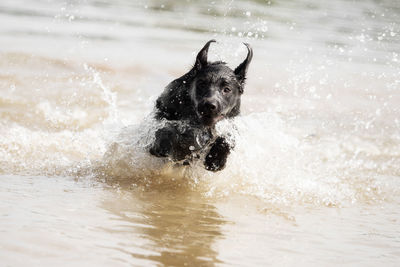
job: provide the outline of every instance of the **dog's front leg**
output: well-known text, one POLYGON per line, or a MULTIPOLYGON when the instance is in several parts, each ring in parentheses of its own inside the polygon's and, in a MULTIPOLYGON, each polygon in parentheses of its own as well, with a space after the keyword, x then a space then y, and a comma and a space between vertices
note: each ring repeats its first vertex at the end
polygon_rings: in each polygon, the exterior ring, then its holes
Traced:
POLYGON ((225 166, 231 147, 228 143, 225 138, 221 137, 218 137, 214 143, 213 143, 211 148, 207 155, 206 156, 204 162, 205 168, 210 171, 218 171, 222 170, 225 166))
POLYGON ((172 127, 167 127, 159 129, 158 129, 155 134, 155 140, 151 147, 150 146, 149 152, 153 155, 157 157, 167 157, 172 155, 173 151, 174 141, 176 138, 176 131, 177 130, 172 127))

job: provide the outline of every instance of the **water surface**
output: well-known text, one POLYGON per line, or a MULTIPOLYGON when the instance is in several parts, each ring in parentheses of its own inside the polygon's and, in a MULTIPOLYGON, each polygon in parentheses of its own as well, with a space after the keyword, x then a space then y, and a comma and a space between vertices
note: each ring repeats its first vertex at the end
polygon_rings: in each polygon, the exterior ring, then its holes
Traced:
POLYGON ((324 2, 313 0, 281 1, 57 1, 4 0, 0 4, 0 230, 0 260, 6 266, 328 266, 398 266, 400 259, 400 178, 400 38, 400 5, 395 1, 334 1, 324 2), (170 81, 185 73, 192 65, 197 51, 211 38, 219 41, 210 48, 210 60, 225 60, 233 69, 245 58, 246 50, 242 42, 251 43, 254 53, 243 98, 242 115, 232 122, 221 122, 217 131, 235 134, 236 146, 224 171, 210 174, 199 164, 184 168, 150 156, 144 148, 150 140, 154 125, 148 118, 156 98, 170 81))

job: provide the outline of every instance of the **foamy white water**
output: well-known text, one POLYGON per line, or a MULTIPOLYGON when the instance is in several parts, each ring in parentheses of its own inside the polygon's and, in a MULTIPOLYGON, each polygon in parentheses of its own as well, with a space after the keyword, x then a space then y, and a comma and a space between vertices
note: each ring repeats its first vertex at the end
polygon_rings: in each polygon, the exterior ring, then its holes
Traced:
POLYGON ((399 197, 400 183, 400 120, 399 5, 392 1, 364 2, 332 1, 325 3, 314 1, 270 2, 248 1, 195 2, 189 1, 119 1, 35 2, 25 1, 3 1, 0 6, 0 171, 1 261, 7 266, 47 265, 112 266, 182 265, 207 266, 222 265, 271 266, 397 266, 400 259, 399 197), (146 150, 157 126, 150 118, 155 99, 169 82, 189 70, 197 51, 211 38, 220 41, 209 49, 211 59, 223 59, 233 68, 241 62, 246 52, 242 42, 251 43, 255 53, 243 99, 242 115, 234 120, 218 123, 218 131, 232 133, 236 146, 229 158, 226 169, 218 173, 207 172, 200 162, 184 167, 149 155, 146 150))

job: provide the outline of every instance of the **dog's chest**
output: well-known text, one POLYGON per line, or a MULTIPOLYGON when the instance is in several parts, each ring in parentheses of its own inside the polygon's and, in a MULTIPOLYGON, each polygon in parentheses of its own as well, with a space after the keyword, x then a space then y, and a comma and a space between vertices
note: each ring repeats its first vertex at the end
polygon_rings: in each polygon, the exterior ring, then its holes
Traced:
POLYGON ((177 160, 197 158, 202 154, 215 139, 213 131, 212 129, 202 127, 198 127, 191 125, 186 125, 176 125, 177 133, 175 146, 173 150, 173 157, 177 160))

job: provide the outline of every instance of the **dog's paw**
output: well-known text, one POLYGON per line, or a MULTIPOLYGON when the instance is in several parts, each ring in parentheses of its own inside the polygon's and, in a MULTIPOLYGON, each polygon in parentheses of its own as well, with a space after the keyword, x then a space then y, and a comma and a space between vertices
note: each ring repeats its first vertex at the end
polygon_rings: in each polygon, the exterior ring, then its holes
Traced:
POLYGON ((227 160, 227 158, 230 152, 230 147, 229 145, 224 138, 220 137, 219 137, 212 146, 209 152, 206 156, 204 161, 204 165, 207 170, 216 172, 221 170, 225 167, 227 160))
POLYGON ((204 160, 204 165, 206 170, 215 172, 224 169, 224 168, 226 164, 226 157, 224 158, 213 158, 212 155, 207 155, 205 161, 204 160))

